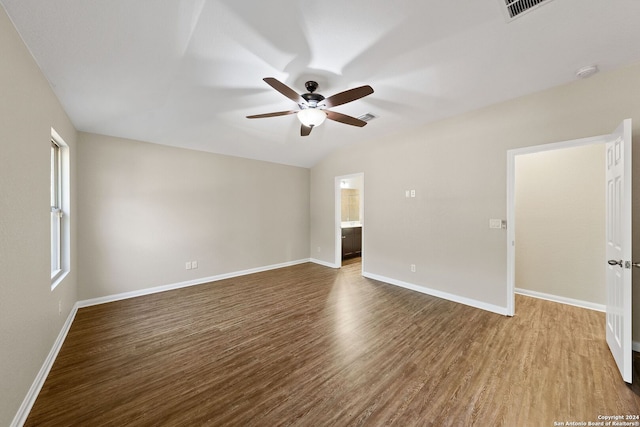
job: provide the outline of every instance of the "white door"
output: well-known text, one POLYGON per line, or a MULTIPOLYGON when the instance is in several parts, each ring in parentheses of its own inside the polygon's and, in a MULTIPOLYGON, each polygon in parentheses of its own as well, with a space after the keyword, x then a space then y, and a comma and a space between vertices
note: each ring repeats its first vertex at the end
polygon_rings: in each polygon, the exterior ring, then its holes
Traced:
POLYGON ((632 304, 631 241, 631 119, 627 119, 611 134, 606 143, 606 245, 606 255, 608 262, 606 276, 607 301, 606 306, 606 339, 624 381, 628 383, 632 383, 632 359, 631 308, 632 304))

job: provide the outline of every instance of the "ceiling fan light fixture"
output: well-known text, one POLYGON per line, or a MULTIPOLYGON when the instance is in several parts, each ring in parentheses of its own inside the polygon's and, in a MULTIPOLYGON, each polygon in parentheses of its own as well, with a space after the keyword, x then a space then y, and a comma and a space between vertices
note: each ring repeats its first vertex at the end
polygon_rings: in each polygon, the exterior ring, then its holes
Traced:
POLYGON ((327 113, 321 109, 313 108, 307 108, 303 109, 296 114, 299 120, 304 126, 311 127, 316 127, 320 125, 324 122, 327 117, 327 113))
POLYGON ((309 135, 314 127, 321 125, 326 119, 358 127, 366 126, 367 122, 351 116, 334 111, 328 110, 330 108, 348 103, 372 94, 374 92, 372 87, 367 85, 346 90, 335 94, 326 99, 323 95, 314 92, 317 88, 317 83, 313 81, 308 81, 305 86, 309 92, 301 95, 283 83, 272 77, 265 77, 263 80, 274 89, 297 104, 300 110, 292 110, 246 116, 250 119, 273 117, 296 114, 299 120, 302 124, 300 130, 300 135, 304 137, 309 135))

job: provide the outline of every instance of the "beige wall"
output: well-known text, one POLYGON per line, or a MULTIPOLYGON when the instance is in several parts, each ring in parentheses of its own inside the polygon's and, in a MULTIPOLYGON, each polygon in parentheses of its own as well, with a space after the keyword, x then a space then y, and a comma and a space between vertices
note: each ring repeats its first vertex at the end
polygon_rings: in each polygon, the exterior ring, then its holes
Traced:
POLYGON ((515 162, 516 267, 516 288, 602 305, 606 305, 605 280, 605 189, 605 150, 604 143, 517 156, 515 162))
MULTIPOLYGON (((367 230, 364 251, 367 272, 385 277, 503 307, 507 305, 506 282, 506 231, 488 229, 489 218, 506 218, 506 151, 511 149, 611 133, 624 118, 633 118, 633 138, 640 141, 640 97, 634 95, 640 92, 640 63, 611 72, 598 74, 587 79, 492 106, 400 134, 355 144, 332 154, 311 169, 311 248, 322 248, 315 256, 325 262, 334 261, 334 176, 364 171, 366 184, 364 198, 367 230), (404 189, 417 189, 416 199, 405 199, 404 189), (411 273, 409 267, 412 262, 418 267, 416 273, 411 273)), ((634 150, 634 199, 635 203, 634 230, 640 230, 640 169, 640 150, 634 150)), ((634 305, 640 304, 640 275, 636 273, 634 283, 634 305)), ((640 342, 640 315, 634 318, 634 339, 640 342)), ((634 245, 640 247, 639 233, 634 232, 634 245)))
POLYGON ((7 426, 12 421, 58 335, 77 298, 75 231, 76 220, 75 187, 71 187, 71 273, 52 292, 50 274, 50 222, 49 187, 51 126, 69 144, 72 179, 74 173, 76 156, 75 131, 39 68, 22 42, 2 7, 0 7, 0 155, 0 425, 7 426), (62 306, 62 313, 57 309, 60 302, 62 306))
POLYGON ((300 168, 188 150, 80 132, 78 162, 79 232, 80 300, 88 299, 202 278, 309 258, 309 169, 300 168), (185 261, 198 261, 198 269, 185 271, 185 261))

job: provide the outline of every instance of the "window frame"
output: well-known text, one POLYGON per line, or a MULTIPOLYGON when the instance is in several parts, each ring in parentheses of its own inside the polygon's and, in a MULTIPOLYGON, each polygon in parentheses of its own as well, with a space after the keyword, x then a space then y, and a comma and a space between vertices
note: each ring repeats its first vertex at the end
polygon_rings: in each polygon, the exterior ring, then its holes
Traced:
POLYGON ((50 238, 51 250, 50 254, 51 272, 51 291, 66 277, 70 270, 70 222, 69 218, 70 206, 70 188, 69 147, 52 127, 50 143, 51 144, 50 163, 50 238))
POLYGON ((50 237, 51 241, 51 277, 53 283, 62 272, 62 241, 63 223, 62 219, 64 215, 62 208, 62 174, 61 147, 52 137, 51 142, 50 176, 51 184, 50 193, 51 233, 50 237))

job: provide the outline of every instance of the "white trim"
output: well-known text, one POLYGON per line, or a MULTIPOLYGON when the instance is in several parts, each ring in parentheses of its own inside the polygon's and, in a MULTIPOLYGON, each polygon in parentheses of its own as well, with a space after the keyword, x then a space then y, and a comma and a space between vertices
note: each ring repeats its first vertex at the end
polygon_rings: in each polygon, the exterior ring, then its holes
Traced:
POLYGON ((69 271, 67 270, 58 270, 52 277, 52 281, 51 290, 54 290, 66 277, 69 273, 69 271))
POLYGON ((260 267, 234 272, 226 273, 218 275, 207 277, 149 288, 101 297, 80 301, 78 303, 79 308, 85 307, 132 298, 181 288, 203 284, 246 275, 272 270, 310 262, 308 258, 288 262, 260 267))
POLYGON ((606 312, 606 305, 565 297, 550 294, 529 290, 519 288, 515 288, 515 293, 522 295, 536 298, 558 303, 569 305, 601 312, 606 312))
POLYGON ((69 314, 59 334, 36 377, 23 401, 10 426, 15 427, 23 426, 51 369, 60 350, 65 340, 79 307, 78 303, 76 303, 69 314))
POLYGON ((516 154, 513 149, 507 152, 507 243, 507 313, 512 317, 515 313, 515 158, 516 154))
POLYGON ((340 177, 336 176, 334 180, 334 265, 341 265, 342 257, 342 244, 341 239, 342 235, 341 226, 341 194, 340 177))
POLYGON ((62 346, 79 308, 91 306, 170 290, 207 283, 240 276, 287 267, 314 261, 307 259, 301 259, 283 263, 270 265, 198 279, 172 284, 123 293, 76 302, 73 307, 54 344, 15 416, 9 427, 21 427, 25 422, 62 346))
POLYGON ((571 148, 596 144, 604 142, 609 135, 600 135, 598 136, 588 137, 552 143, 538 145, 508 150, 508 153, 513 153, 514 157, 516 155, 530 154, 561 149, 571 148))
POLYGON ((607 135, 597 136, 539 145, 515 149, 507 150, 507 259, 507 311, 510 316, 514 315, 515 311, 515 262, 516 258, 515 247, 515 230, 516 226, 515 213, 515 160, 516 156, 560 149, 571 148, 601 143, 606 141, 607 135))
MULTIPOLYGON (((312 259, 303 259, 225 274, 167 285, 76 302, 68 316, 53 346, 30 388, 12 422, 9 427, 19 427, 24 425, 29 414, 64 342, 79 308, 141 296, 200 284, 286 267, 310 262, 332 268, 340 268, 322 260, 312 259)), ((502 307, 428 288, 374 274, 363 271, 362 275, 368 278, 440 298, 503 315, 507 315, 507 309, 502 307)), ((546 299, 540 295, 549 295, 530 291, 516 289, 519 294, 546 299)), ((640 352, 640 342, 633 341, 633 351, 640 352)), ((566 302, 572 299, 564 298, 565 302, 558 300, 550 299, 552 301, 576 305, 566 302)), ((590 308, 583 305, 576 306, 590 308)), ((586 304, 593 304, 579 301, 586 304)), ((600 311, 598 308, 591 308, 600 311)))
POLYGON ((336 268, 336 269, 341 267, 341 265, 339 265, 333 264, 328 262, 313 258, 312 257, 309 261, 312 263, 318 264, 327 267, 332 268, 336 268))
POLYGON ((507 308, 460 296, 437 290, 382 276, 366 272, 362 272, 364 277, 383 282, 388 284, 397 286, 454 302, 502 315, 507 315, 507 308))

